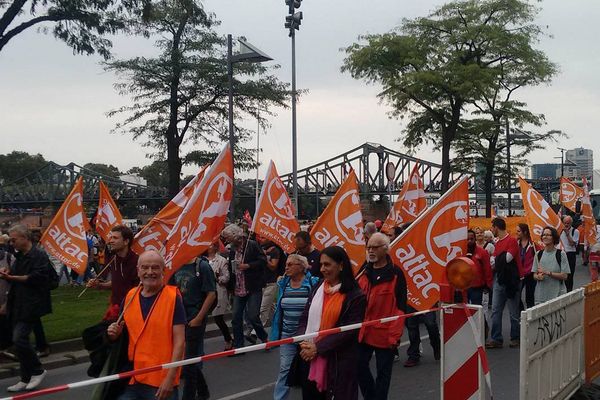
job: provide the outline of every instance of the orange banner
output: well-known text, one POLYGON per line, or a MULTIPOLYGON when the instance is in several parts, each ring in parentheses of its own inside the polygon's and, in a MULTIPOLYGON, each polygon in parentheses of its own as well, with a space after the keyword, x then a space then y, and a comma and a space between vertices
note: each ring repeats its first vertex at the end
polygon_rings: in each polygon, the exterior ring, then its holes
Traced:
POLYGON ((519 177, 519 182, 525 214, 530 231, 532 239, 542 249, 544 245, 541 241, 541 234, 545 226, 550 226, 556 228, 559 234, 563 231, 563 224, 559 217, 545 200, 542 195, 538 193, 534 188, 521 177, 519 177))
POLYGON ((585 244, 589 246, 593 246, 597 241, 597 236, 596 221, 594 217, 588 187, 587 180, 584 176, 583 181, 583 191, 584 193, 581 199, 581 214, 583 219, 584 231, 585 244))
POLYGON ((409 303, 412 307, 418 310, 425 310, 430 308, 440 299, 440 283, 446 282, 445 269, 447 263, 456 257, 465 254, 466 248, 469 217, 468 182, 465 176, 428 209, 421 214, 390 246, 390 254, 395 264, 401 267, 406 277, 409 303))
POLYGON ((110 232, 113 227, 122 224, 122 217, 115 202, 112 198, 108 189, 104 183, 100 180, 99 187, 99 203, 96 218, 96 232, 101 235, 104 241, 108 242, 110 232))
POLYGON ((396 201, 385 221, 381 230, 383 232, 390 232, 393 228, 402 224, 414 221, 418 216, 426 207, 426 201, 423 182, 418 173, 418 164, 415 164, 407 182, 404 183, 396 201))
POLYGON ((317 249, 322 250, 323 248, 335 245, 344 248, 348 254, 355 274, 365 261, 366 255, 366 248, 363 233, 363 220, 360 201, 358 182, 355 172, 351 170, 345 180, 327 206, 316 222, 311 231, 311 236, 313 239, 313 243, 317 249))
POLYGON ((279 177, 273 161, 271 161, 269 165, 265 179, 262 188, 253 222, 250 230, 262 237, 271 240, 282 248, 285 252, 290 253, 294 251, 294 234, 300 230, 299 224, 295 217, 294 209, 287 191, 279 177))
POLYGON ((569 209, 574 212, 576 212, 576 202, 584 195, 584 191, 570 180, 564 177, 560 177, 560 201, 564 207, 569 209))
POLYGON ((86 238, 85 223, 86 218, 83 207, 83 179, 81 176, 76 182, 72 190, 66 199, 42 236, 40 241, 46 251, 79 274, 83 274, 87 268, 88 260, 88 247, 86 238))
POLYGON ((135 237, 132 247, 132 250, 138 254, 148 250, 155 250, 162 253, 164 249, 164 245, 170 232, 184 209, 194 190, 194 188, 200 184, 204 175, 206 169, 205 165, 199 172, 190 182, 153 217, 135 237))
POLYGON ((165 246, 165 260, 167 269, 165 273, 165 281, 183 265, 202 253, 217 239, 224 226, 232 197, 233 187, 233 163, 230 148, 226 145, 196 188, 170 233, 165 246))

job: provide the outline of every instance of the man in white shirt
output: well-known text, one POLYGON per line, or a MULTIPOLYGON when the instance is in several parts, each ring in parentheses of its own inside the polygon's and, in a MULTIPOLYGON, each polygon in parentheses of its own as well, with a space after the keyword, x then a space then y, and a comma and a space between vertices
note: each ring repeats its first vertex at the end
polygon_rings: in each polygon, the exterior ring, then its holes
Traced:
POLYGON ((569 266, 571 271, 565 283, 567 291, 570 292, 573 288, 573 278, 575 270, 577 250, 577 248, 579 241, 579 231, 572 226, 573 220, 569 215, 563 217, 564 230, 562 232, 560 236, 560 243, 567 256, 569 266))

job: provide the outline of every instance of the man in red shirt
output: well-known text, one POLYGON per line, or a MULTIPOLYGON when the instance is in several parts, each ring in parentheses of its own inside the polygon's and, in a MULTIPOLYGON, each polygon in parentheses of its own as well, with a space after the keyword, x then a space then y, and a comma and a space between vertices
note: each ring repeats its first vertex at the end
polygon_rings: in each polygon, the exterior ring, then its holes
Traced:
POLYGON ((496 238, 495 249, 491 258, 494 274, 492 301, 491 330, 491 340, 486 344, 486 348, 503 348, 502 315, 506 304, 508 304, 511 325, 510 334, 510 348, 520 347, 520 292, 521 280, 524 275, 521 264, 519 246, 517 240, 506 232, 506 222, 501 218, 493 218, 492 223, 492 232, 496 238))

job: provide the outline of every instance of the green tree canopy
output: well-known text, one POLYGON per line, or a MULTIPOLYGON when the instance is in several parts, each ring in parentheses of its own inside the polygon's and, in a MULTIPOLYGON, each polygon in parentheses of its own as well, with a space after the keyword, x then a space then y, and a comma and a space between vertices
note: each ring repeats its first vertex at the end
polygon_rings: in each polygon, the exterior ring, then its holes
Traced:
MULTIPOLYGON (((228 87, 225 39, 213 30, 218 23, 213 15, 205 12, 196 0, 156 1, 148 13, 144 33, 157 37, 156 46, 161 54, 152 58, 138 57, 133 59, 110 62, 106 64, 107 69, 116 73, 122 80, 116 86, 120 94, 132 97, 134 103, 109 112, 109 116, 122 115, 124 119, 116 125, 115 131, 131 133, 135 139, 144 139, 145 145, 156 150, 153 156, 167 161, 169 172, 169 191, 172 196, 179 191, 181 168, 186 155, 180 153, 181 146, 187 143, 201 147, 199 153, 189 155, 190 162, 214 153, 227 141, 227 103, 228 87)), ((264 65, 250 63, 236 63, 234 70, 234 104, 236 128, 236 147, 234 151, 236 160, 251 156, 240 156, 252 150, 243 149, 242 143, 249 139, 251 131, 238 124, 246 117, 251 116, 259 120, 264 129, 268 126, 267 118, 273 114, 273 106, 284 106, 288 95, 287 86, 271 75, 264 65)), ((246 163, 238 163, 236 167, 248 167, 246 163)))
POLYGON ((26 152, 20 151, 12 151, 11 153, 5 154, 0 154, 0 184, 6 184, 14 181, 47 165, 47 162, 41 154, 32 155, 26 152))
POLYGON ((118 168, 114 166, 101 163, 87 163, 82 166, 86 169, 102 175, 117 179, 118 179, 121 174, 118 168))

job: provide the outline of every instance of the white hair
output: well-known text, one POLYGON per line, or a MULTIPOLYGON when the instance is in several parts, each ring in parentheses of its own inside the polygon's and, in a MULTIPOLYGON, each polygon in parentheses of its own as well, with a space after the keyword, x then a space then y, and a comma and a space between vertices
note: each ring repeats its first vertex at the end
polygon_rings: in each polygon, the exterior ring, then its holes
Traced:
POLYGON ((231 224, 227 226, 226 226, 221 233, 221 235, 225 240, 229 242, 241 239, 244 237, 244 232, 242 228, 235 224, 231 224))
POLYGON ((491 230, 486 230, 483 232, 485 240, 486 239, 493 240, 494 238, 494 236, 491 230))
POLYGON ((287 260, 290 261, 296 261, 302 265, 305 271, 309 268, 309 265, 308 260, 306 257, 299 254, 289 254, 287 260))

